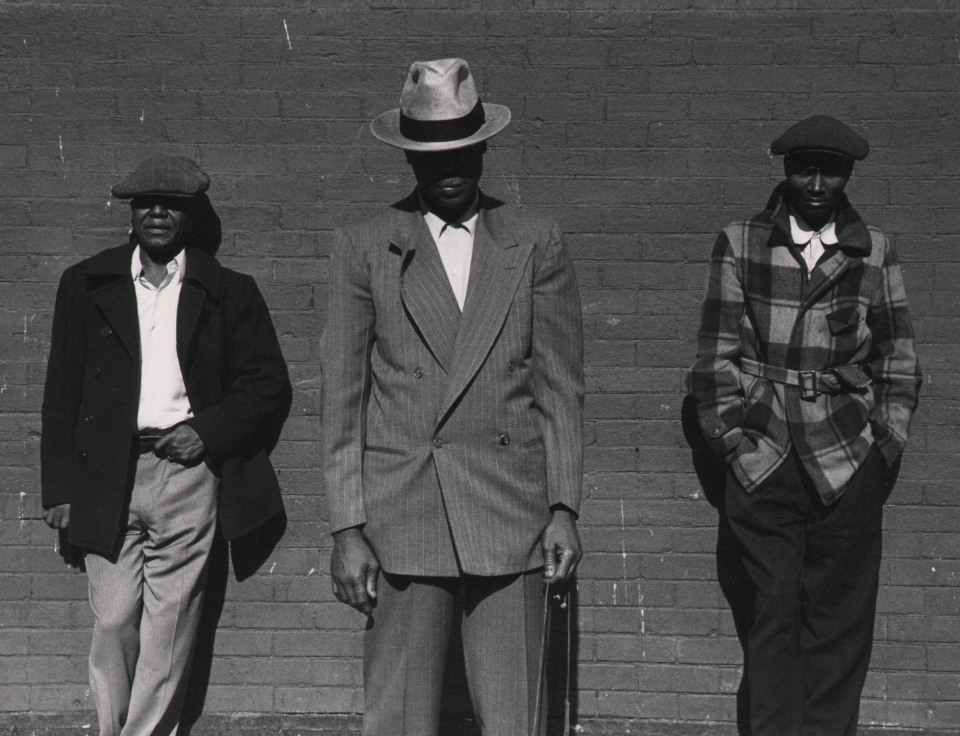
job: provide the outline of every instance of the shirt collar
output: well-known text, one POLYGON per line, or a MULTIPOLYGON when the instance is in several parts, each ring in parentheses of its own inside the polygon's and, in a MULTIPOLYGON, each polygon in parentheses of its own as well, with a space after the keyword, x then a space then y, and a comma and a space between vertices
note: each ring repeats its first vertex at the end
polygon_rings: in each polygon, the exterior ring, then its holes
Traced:
POLYGON ((429 210, 418 190, 417 194, 421 213, 435 239, 440 237, 448 228, 462 228, 473 237, 479 213, 479 192, 475 200, 465 212, 473 213, 468 216, 459 218, 452 222, 447 222, 429 210))
POLYGON ((801 248, 807 245, 814 236, 818 236, 823 245, 835 245, 839 242, 836 233, 836 223, 834 214, 830 219, 823 227, 818 230, 814 230, 799 216, 791 211, 789 216, 791 235, 794 244, 801 248))
MULTIPOLYGON (((172 260, 167 263, 167 274, 174 274, 177 281, 182 281, 186 262, 185 249, 182 249, 172 260)), ((131 272, 132 280, 138 281, 143 274, 144 271, 141 259, 141 250, 138 244, 133 251, 131 262, 131 272)))

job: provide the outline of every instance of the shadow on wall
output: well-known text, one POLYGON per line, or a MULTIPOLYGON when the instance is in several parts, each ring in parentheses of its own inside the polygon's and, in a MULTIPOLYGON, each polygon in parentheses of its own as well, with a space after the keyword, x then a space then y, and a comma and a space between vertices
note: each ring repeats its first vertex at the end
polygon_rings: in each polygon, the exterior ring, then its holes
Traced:
MULTIPOLYGON (((701 431, 694 402, 691 396, 687 395, 682 404, 681 417, 683 432, 691 451, 692 463, 702 489, 708 501, 718 512, 718 528, 716 548, 716 561, 718 582, 731 610, 738 638, 745 655, 746 634, 753 623, 754 609, 754 592, 747 573, 738 552, 736 541, 726 518, 724 504, 724 493, 727 471, 725 464, 713 455, 701 431)), ((745 674, 739 685, 737 696, 737 721, 739 734, 745 736, 751 732, 748 719, 749 707, 747 683, 745 674)))

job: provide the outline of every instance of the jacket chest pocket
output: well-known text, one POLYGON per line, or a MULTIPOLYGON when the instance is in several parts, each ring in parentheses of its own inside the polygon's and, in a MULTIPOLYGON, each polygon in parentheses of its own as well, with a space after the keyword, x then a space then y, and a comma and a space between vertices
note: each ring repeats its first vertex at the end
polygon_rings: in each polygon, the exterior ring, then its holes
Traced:
POLYGON ((827 324, 831 335, 836 336, 844 335, 856 331, 861 321, 861 313, 858 307, 854 306, 847 306, 836 310, 826 315, 827 324))

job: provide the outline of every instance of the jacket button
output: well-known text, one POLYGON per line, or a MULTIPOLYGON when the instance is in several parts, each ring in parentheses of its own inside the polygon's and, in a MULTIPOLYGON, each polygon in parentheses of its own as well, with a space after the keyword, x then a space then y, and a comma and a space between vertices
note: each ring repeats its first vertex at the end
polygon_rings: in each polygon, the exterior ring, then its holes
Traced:
POLYGON ((84 452, 79 452, 78 455, 78 461, 80 464, 84 464, 86 462, 87 458, 87 454, 84 452))
POLYGON ((500 445, 504 446, 508 446, 511 440, 509 434, 505 433, 498 434, 498 441, 500 445))
POLYGON ((444 447, 445 442, 440 438, 434 438, 433 441, 433 445, 435 448, 440 449, 444 447))
POLYGON ((417 367, 414 372, 415 378, 418 379, 422 379, 424 373, 422 369, 423 368, 417 367))
POLYGON ((96 367, 93 372, 93 376, 95 379, 99 378, 102 372, 102 370, 100 367, 96 367))
POLYGON ((712 437, 719 437, 721 433, 721 428, 719 427, 714 427, 711 431, 711 433, 710 433, 712 437))
POLYGON ((86 425, 90 425, 94 422, 94 418, 92 415, 90 416, 85 417, 84 421, 86 425))
POLYGON ((515 372, 517 367, 515 362, 511 360, 508 364, 508 371, 512 373, 515 372))
POLYGON ((109 326, 105 325, 100 329, 99 334, 103 337, 107 337, 112 334, 112 330, 109 326))

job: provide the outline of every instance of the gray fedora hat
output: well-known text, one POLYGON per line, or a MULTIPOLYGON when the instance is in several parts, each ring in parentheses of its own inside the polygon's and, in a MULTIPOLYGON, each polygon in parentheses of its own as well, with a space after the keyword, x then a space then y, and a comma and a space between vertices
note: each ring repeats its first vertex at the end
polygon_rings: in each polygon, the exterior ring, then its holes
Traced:
POLYGON ((404 150, 429 152, 462 148, 486 140, 499 132, 509 123, 511 115, 507 106, 489 103, 484 105, 479 99, 473 77, 466 60, 451 58, 431 61, 417 61, 412 64, 401 94, 400 107, 383 113, 372 121, 371 130, 375 137, 388 144, 404 150))

